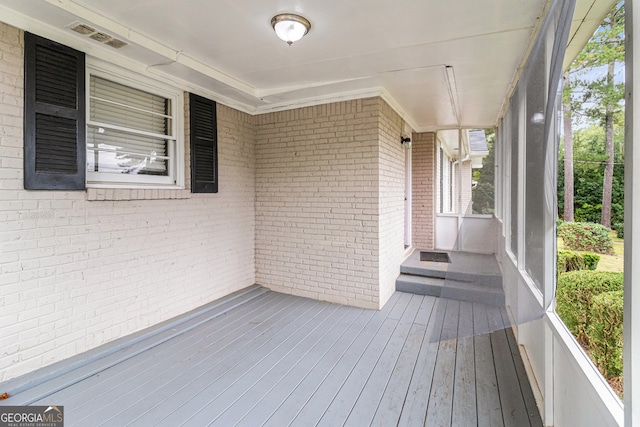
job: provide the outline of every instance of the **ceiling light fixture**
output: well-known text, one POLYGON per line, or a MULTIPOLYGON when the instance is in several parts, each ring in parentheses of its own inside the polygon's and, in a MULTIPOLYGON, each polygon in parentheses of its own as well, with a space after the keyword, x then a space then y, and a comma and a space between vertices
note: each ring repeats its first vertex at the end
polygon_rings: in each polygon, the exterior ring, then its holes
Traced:
POLYGON ((278 37, 290 45, 294 42, 300 40, 303 36, 307 34, 311 26, 310 22, 304 17, 294 14, 280 14, 273 17, 271 21, 272 26, 278 37))

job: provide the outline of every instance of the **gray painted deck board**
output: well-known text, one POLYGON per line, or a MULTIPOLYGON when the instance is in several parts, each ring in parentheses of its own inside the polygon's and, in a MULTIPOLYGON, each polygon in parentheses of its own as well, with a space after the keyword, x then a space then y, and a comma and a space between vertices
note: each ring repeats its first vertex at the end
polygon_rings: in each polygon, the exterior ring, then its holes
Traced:
MULTIPOLYGON (((68 426, 180 426, 250 426, 365 425, 438 426, 542 426, 516 342, 500 311, 485 305, 396 292, 381 311, 363 310, 269 292, 247 294, 245 303, 184 325, 177 325, 168 337, 154 345, 146 343, 108 357, 102 370, 98 361, 24 393, 34 403, 64 405, 68 426)), ((2 405, 15 404, 8 398, 2 405)))
POLYGON ((296 304, 293 308, 287 304, 274 311, 268 310, 248 323, 254 327, 243 336, 237 337, 229 344, 218 351, 207 351, 182 360, 178 367, 162 373, 164 378, 163 385, 159 387, 145 387, 137 397, 138 403, 117 416, 123 420, 129 415, 140 425, 146 425, 158 423, 162 418, 179 409, 184 404, 200 394, 212 383, 223 382, 225 374, 244 363, 249 363, 248 359, 253 355, 259 354, 258 350, 264 350, 266 354, 276 341, 271 343, 271 347, 267 347, 271 338, 284 331, 288 331, 287 326, 293 324, 300 316, 308 314, 312 307, 311 304, 296 304), (165 405, 166 401, 172 401, 172 406, 165 405))
MULTIPOLYGON (((144 381, 135 381, 130 385, 128 380, 120 389, 122 391, 111 396, 110 400, 111 405, 93 411, 90 405, 81 406, 77 411, 79 424, 86 425, 86 418, 100 417, 106 425, 118 425, 116 420, 125 418, 126 414, 137 413, 145 406, 158 402, 158 406, 167 398, 177 403, 181 394, 188 400, 193 397, 193 389, 186 390, 179 385, 194 377, 202 379, 201 370, 217 352, 209 347, 197 353, 200 359, 191 361, 190 354, 167 354, 168 360, 162 370, 156 370, 144 376, 144 381), (114 408, 118 408, 118 412, 114 413, 114 408), (172 395, 173 390, 179 391, 172 395)), ((301 311, 311 310, 313 305, 305 304, 293 309, 288 313, 282 315, 289 306, 285 304, 274 307, 274 310, 257 316, 258 318, 268 320, 280 314, 280 319, 292 319, 301 311)), ((220 363, 223 369, 229 364, 236 366, 238 362, 231 357, 220 362, 228 361, 228 364, 220 363)), ((234 340, 239 346, 253 341, 234 340)), ((270 329, 264 329, 268 334, 270 329)), ((154 415, 160 411, 156 410, 154 415)))
POLYGON ((488 322, 486 306, 476 305, 474 308, 474 327, 479 333, 474 337, 475 351, 476 379, 476 389, 478 426, 487 426, 504 427, 501 407, 492 348, 490 335, 485 332, 489 329, 488 322))
MULTIPOLYGON (((361 330, 355 329, 348 339, 343 341, 339 347, 325 357, 298 386, 294 391, 284 399, 278 408, 267 420, 265 426, 279 426, 290 425, 297 416, 306 408, 319 387, 323 385, 332 376, 339 375, 340 371, 346 369, 351 360, 357 360, 381 327, 388 314, 400 298, 401 293, 396 293, 383 309, 369 317, 365 326, 361 330)), ((316 397, 314 406, 320 407, 319 401, 316 397)), ((257 425, 260 421, 254 419, 255 423, 246 425, 257 425)))
POLYGON ((475 353, 473 331, 473 305, 468 302, 461 302, 460 305, 457 346, 455 369, 454 389, 452 415, 452 425, 462 427, 472 426, 477 425, 476 388, 475 379, 476 374, 475 363, 475 353))
MULTIPOLYGON (((401 352, 378 405, 375 400, 371 405, 377 405, 371 425, 384 427, 398 424, 399 418, 419 353, 421 346, 422 340, 425 335, 426 326, 419 324, 413 324, 401 352)), ((374 407, 371 410, 368 415, 372 415, 374 407)), ((350 417, 356 415, 354 410, 350 417)))
POLYGON ((438 352, 429 400, 425 422, 425 426, 436 426, 451 425, 452 417, 452 410, 454 387, 454 374, 457 342, 455 338, 457 334, 459 314, 460 302, 453 300, 447 300, 444 322, 442 331, 441 340, 438 345, 438 352))
POLYGON ((387 319, 384 323, 380 331, 364 352, 343 381, 339 378, 336 382, 324 384, 329 384, 329 391, 332 395, 328 406, 319 419, 317 420, 303 413, 304 417, 298 417, 303 426, 312 424, 317 425, 328 426, 343 425, 357 399, 388 344, 400 322, 393 319, 387 319))
POLYGON ((393 335, 380 357, 359 395, 344 424, 350 426, 366 425, 370 424, 386 389, 399 360, 402 350, 404 349, 410 352, 411 348, 405 347, 407 342, 411 337, 411 332, 414 321, 423 299, 417 295, 413 295, 407 306, 393 335))
POLYGON ((333 321, 324 331, 324 335, 319 339, 310 337, 313 341, 307 344, 301 343, 302 348, 299 352, 290 354, 276 365, 254 386, 250 388, 238 399, 219 417, 214 420, 216 424, 229 426, 238 424, 242 420, 249 410, 259 405, 264 406, 263 400, 271 394, 282 399, 282 395, 293 388, 291 382, 295 385, 295 381, 305 375, 311 367, 315 366, 327 351, 322 349, 330 348, 352 326, 359 316, 360 312, 353 310, 345 310, 343 317, 333 321), (284 386, 280 385, 284 382, 284 386))
MULTIPOLYGON (((507 427, 516 427, 529 426, 530 422, 517 376, 510 348, 508 342, 506 331, 503 329, 499 329, 491 334, 492 347, 494 356, 498 386, 503 415, 504 425, 507 427)), ((502 323, 501 313, 489 311, 489 320, 490 326, 494 321, 497 326, 502 323)))
MULTIPOLYGON (((148 350, 145 358, 135 358, 129 359, 83 381, 84 392, 92 396, 92 400, 111 399, 115 391, 127 383, 137 384, 152 372, 163 371, 169 368, 182 353, 186 354, 190 351, 196 352, 201 351, 203 346, 211 343, 220 344, 220 339, 216 341, 215 333, 220 331, 218 319, 214 320, 198 329, 187 332, 183 335, 181 340, 172 340, 167 342, 162 346, 158 346, 148 350)), ((256 314, 266 315, 285 309, 288 303, 293 303, 294 299, 281 299, 275 294, 261 300, 250 301, 244 305, 239 307, 220 321, 226 321, 225 330, 229 332, 224 337, 235 332, 239 335, 242 331, 235 327, 236 323, 240 326, 247 326, 256 314)), ((68 390, 62 390, 46 400, 59 398, 64 399, 69 405, 74 406, 81 403, 85 405, 89 403, 83 394, 74 394, 68 396, 68 390)), ((35 402, 39 404, 44 402, 35 402)))
POLYGON ((371 425, 382 426, 397 425, 408 395, 411 382, 418 365, 418 360, 423 349, 423 343, 426 336, 429 322, 436 298, 428 298, 423 298, 408 339, 405 345, 401 352, 400 357, 389 382, 383 395, 371 425))
POLYGON ((317 350, 304 360, 299 361, 291 372, 274 386, 265 396, 250 407, 244 409, 243 417, 235 424, 257 425, 271 417, 281 405, 284 399, 290 399, 295 390, 302 391, 305 387, 301 384, 306 380, 311 383, 316 382, 311 375, 327 371, 332 363, 332 356, 338 356, 344 353, 351 342, 349 331, 362 331, 374 314, 369 311, 358 312, 352 309, 352 313, 357 314, 355 321, 349 325, 333 343, 318 343, 317 350))
MULTIPOLYGON (((234 358, 222 369, 218 369, 214 376, 199 375, 190 385, 182 387, 181 406, 175 405, 171 408, 162 408, 164 413, 171 409, 171 412, 157 424, 171 427, 181 425, 185 418, 185 413, 191 415, 202 409, 207 404, 230 388, 235 382, 243 379, 248 372, 265 359, 273 357, 273 352, 278 352, 280 347, 285 350, 306 332, 310 322, 327 307, 323 305, 314 305, 288 321, 265 343, 263 338, 255 343, 261 344, 243 357, 234 358)), ((159 412, 157 407, 153 412, 154 416, 159 412)), ((170 399, 174 400, 176 395, 170 399)))
MULTIPOLYGON (((137 333, 132 335, 126 345, 118 351, 110 352, 96 360, 92 360, 87 363, 81 363, 73 370, 64 372, 21 392, 12 399, 15 405, 23 405, 32 404, 44 396, 48 396, 103 371, 107 368, 118 365, 123 362, 129 360, 142 352, 146 353, 150 349, 160 344, 169 342, 178 335, 183 335, 187 332, 196 329, 203 324, 230 310, 234 310, 243 306, 252 299, 262 297, 266 294, 264 290, 258 287, 252 287, 251 289, 239 292, 228 299, 224 298, 220 301, 190 317, 182 320, 178 324, 180 329, 168 328, 161 324, 154 327, 159 330, 151 336, 141 337, 137 333)), ((93 350, 87 353, 95 354, 93 350)))
MULTIPOLYGON (((244 398, 249 404, 254 398, 247 396, 248 392, 259 397, 267 393, 274 383, 287 374, 291 368, 298 361, 305 358, 311 349, 330 332, 334 331, 335 326, 331 321, 334 315, 339 322, 349 310, 340 310, 340 308, 331 307, 323 312, 326 317, 318 322, 310 322, 309 328, 302 328, 292 335, 290 345, 281 346, 267 358, 265 358, 257 365, 207 406, 203 407, 189 422, 198 425, 206 425, 209 420, 215 425, 226 426, 236 422, 241 417, 241 413, 237 415, 229 409, 244 398), (211 414, 221 414, 213 420, 211 414)), ((236 409, 243 410, 243 408, 236 405, 236 409)))
POLYGON ((447 300, 441 299, 437 299, 434 304, 415 369, 405 400, 398 426, 411 426, 422 425, 425 420, 433 379, 439 345, 439 341, 444 321, 444 317, 446 310, 447 300))

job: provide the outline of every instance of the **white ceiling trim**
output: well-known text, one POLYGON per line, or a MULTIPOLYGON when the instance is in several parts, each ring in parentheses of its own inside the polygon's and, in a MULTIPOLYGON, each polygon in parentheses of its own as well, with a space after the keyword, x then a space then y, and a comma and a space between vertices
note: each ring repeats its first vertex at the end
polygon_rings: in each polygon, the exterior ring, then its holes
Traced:
MULTIPOLYGON (((378 87, 323 96, 315 96, 311 98, 294 101, 271 104, 260 107, 255 107, 221 95, 202 86, 197 85, 156 68, 159 64, 147 65, 134 61, 110 48, 96 43, 91 40, 81 38, 70 33, 64 28, 54 27, 29 17, 0 4, 0 13, 2 20, 8 24, 53 40, 96 57, 102 60, 155 79, 162 82, 205 97, 251 115, 256 115, 337 102, 376 97, 381 97, 417 132, 429 132, 435 129, 418 127, 415 121, 385 89, 378 87)), ((104 26, 101 16, 88 11, 95 16, 78 16, 89 23, 136 43, 121 31, 127 28, 108 20, 115 27, 104 26), (93 20, 97 16, 99 24, 93 20)), ((177 59, 184 56, 157 43, 153 42, 160 51, 155 52, 169 59, 168 63, 177 62, 177 59), (170 56, 170 52, 176 54, 173 60, 170 56)), ((285 93, 296 88, 280 89, 276 91, 262 91, 261 96, 285 93)), ((195 69, 189 66, 197 62, 181 63, 186 66, 207 76, 216 79, 211 75, 203 72, 203 68, 195 69)), ((325 86, 327 82, 317 84, 318 87, 325 86)), ((75 15, 76 11, 66 10, 75 15)), ((58 0, 45 0, 52 3, 58 0)), ((58 1, 67 4, 67 0, 58 1)))
MULTIPOLYGON (((456 112, 450 101, 462 108, 466 104, 470 122, 485 122, 478 126, 469 126, 469 122, 465 122, 464 128, 486 128, 489 121, 500 119, 512 94, 541 23, 539 18, 530 37, 527 50, 514 52, 508 72, 503 73, 499 99, 494 90, 486 91, 494 100, 489 114, 480 114, 474 99, 475 91, 469 89, 471 84, 478 85, 477 79, 469 79, 469 72, 463 72, 468 64, 453 62, 458 87, 445 99, 436 88, 443 88, 443 82, 432 81, 421 99, 406 87, 427 84, 411 74, 404 82, 401 76, 393 76, 396 71, 415 70, 419 68, 446 67, 446 52, 432 51, 442 65, 431 64, 425 67, 411 67, 414 62, 406 58, 413 51, 401 50, 393 51, 392 59, 408 69, 375 72, 389 67, 371 67, 379 58, 363 58, 364 73, 330 73, 302 79, 291 70, 291 79, 273 79, 273 85, 254 82, 249 75, 222 72, 224 66, 219 62, 208 63, 193 56, 193 52, 182 51, 185 38, 162 37, 163 32, 149 32, 161 38, 144 35, 144 26, 136 27, 136 23, 120 23, 108 14, 111 9, 102 9, 100 2, 93 2, 93 6, 84 5, 80 0, 31 0, 27 3, 19 3, 26 0, 4 0, 21 12, 0 5, 1 20, 14 26, 54 40, 84 52, 91 57, 96 57, 181 89, 196 93, 252 115, 369 97, 380 97, 394 109, 415 132, 428 132, 455 127, 455 121, 443 112, 446 104, 456 112), (73 21, 80 21, 130 43, 129 47, 119 51, 76 34, 65 27, 73 21), (429 108, 421 108, 419 102, 429 96, 429 108), (471 100, 460 99, 465 93, 470 94, 471 100), (30 9, 41 22, 28 15, 30 9), (502 87, 508 90, 503 95, 502 87)), ((577 46, 588 28, 597 26, 596 15, 604 15, 614 0, 578 0, 579 7, 573 23, 571 45, 577 46)), ((535 0, 536 7, 541 6, 545 15, 551 0, 535 0)), ((150 6, 147 1, 135 0, 139 6, 150 6)), ((522 48, 527 40, 527 34, 521 38, 522 48)), ((124 9, 127 2, 118 2, 124 9)), ((304 67, 297 71, 304 76, 304 67)))
POLYGON ((29 17, 0 4, 0 14, 2 21, 17 28, 36 34, 63 44, 104 61, 114 64, 123 68, 160 81, 165 84, 206 97, 248 114, 256 115, 256 108, 220 94, 167 73, 162 72, 150 66, 134 61, 111 48, 88 39, 83 39, 72 34, 62 28, 54 27, 29 17))
MULTIPOLYGON (((178 51, 172 49, 70 0, 45 0, 46 2, 62 9, 88 24, 93 25, 151 51, 167 59, 166 63, 146 65, 138 63, 123 55, 116 53, 112 49, 78 37, 69 33, 63 28, 54 27, 26 16, 4 6, 0 6, 0 11, 6 23, 57 41, 122 67, 151 77, 174 86, 178 85, 184 90, 201 95, 251 115, 256 115, 292 109, 372 97, 380 97, 392 107, 411 128, 418 132, 428 132, 434 129, 418 127, 416 122, 384 88, 377 87, 322 96, 255 107, 221 95, 204 87, 197 85, 156 68, 159 65, 165 65, 176 62, 206 76, 219 81, 250 96, 258 98, 281 94, 300 89, 319 87, 342 82, 321 82, 317 84, 268 90, 258 90, 178 51)), ((361 80, 365 78, 355 78, 349 80, 361 80)))
POLYGON ((257 97, 255 88, 244 82, 232 77, 181 52, 172 49, 126 26, 120 24, 104 16, 74 2, 71 0, 45 0, 46 2, 93 24, 100 26, 113 33, 164 57, 173 62, 177 62, 227 85, 252 96, 257 97))
POLYGON ((371 76, 367 76, 363 77, 356 77, 347 79, 343 79, 331 81, 322 81, 315 83, 284 87, 280 87, 269 89, 256 89, 256 97, 261 99, 273 96, 282 95, 300 90, 319 88, 327 86, 364 80, 371 78, 371 76))
POLYGON ((413 117, 409 115, 391 95, 383 88, 381 92, 381 96, 384 101, 388 103, 391 108, 397 112, 400 116, 414 131, 418 133, 427 132, 428 130, 423 127, 419 127, 413 117))
POLYGON ((301 108, 325 104, 374 97, 379 97, 382 95, 383 89, 378 87, 352 91, 335 94, 315 96, 311 98, 302 99, 293 101, 287 101, 279 103, 270 104, 266 106, 257 107, 255 110, 255 114, 264 114, 274 112, 289 110, 295 108, 301 108))

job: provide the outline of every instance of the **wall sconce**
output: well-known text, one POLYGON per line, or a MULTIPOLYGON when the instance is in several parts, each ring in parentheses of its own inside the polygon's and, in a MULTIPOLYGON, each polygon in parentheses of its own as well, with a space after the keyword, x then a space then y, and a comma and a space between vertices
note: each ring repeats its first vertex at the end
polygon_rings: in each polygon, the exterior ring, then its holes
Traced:
POLYGON ((407 137, 401 137, 401 143, 406 149, 410 149, 412 145, 412 143, 411 138, 407 137))

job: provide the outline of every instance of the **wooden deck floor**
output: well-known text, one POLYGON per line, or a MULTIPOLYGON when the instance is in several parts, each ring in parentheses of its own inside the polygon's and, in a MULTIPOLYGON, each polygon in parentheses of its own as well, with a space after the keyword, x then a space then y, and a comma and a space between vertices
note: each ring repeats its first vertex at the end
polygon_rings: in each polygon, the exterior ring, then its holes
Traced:
MULTIPOLYGON (((111 358, 110 366, 69 375, 64 381, 53 380, 41 385, 36 393, 27 391, 15 397, 34 405, 64 405, 66 426, 235 426, 336 426, 340 425, 357 426, 542 426, 541 420, 511 330, 500 329, 504 318, 499 309, 483 305, 397 292, 381 312, 341 306, 257 289, 244 295, 246 302, 228 310, 223 308, 206 313, 207 319, 201 319, 169 339, 129 357, 111 358), (473 334, 479 327, 481 331, 499 329, 493 333, 473 334)), ((9 399, 4 404, 23 404, 9 399)))

